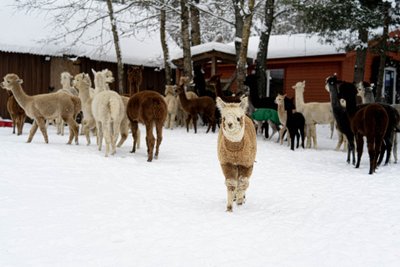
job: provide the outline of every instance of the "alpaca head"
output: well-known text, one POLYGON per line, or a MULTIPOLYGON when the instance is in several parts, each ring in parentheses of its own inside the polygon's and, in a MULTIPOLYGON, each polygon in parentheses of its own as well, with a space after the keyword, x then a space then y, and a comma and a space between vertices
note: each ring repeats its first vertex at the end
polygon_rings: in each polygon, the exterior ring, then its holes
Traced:
POLYGON ((88 74, 84 73, 80 73, 75 76, 73 81, 73 85, 79 92, 79 90, 84 88, 89 89, 91 86, 91 80, 88 74))
POLYGON ((71 87, 71 81, 73 77, 72 76, 69 72, 63 72, 62 71, 61 76, 60 82, 63 87, 63 88, 67 88, 71 87))
POLYGON ((275 103, 279 106, 284 105, 284 100, 286 96, 286 94, 282 95, 278 93, 278 94, 275 99, 275 103))
POLYGON ((167 94, 175 95, 176 93, 176 86, 174 85, 166 85, 165 90, 165 96, 169 95, 167 94))
POLYGON ((23 83, 23 80, 19 78, 16 74, 10 73, 12 74, 6 74, 8 75, 4 76, 4 79, 2 83, 0 83, 0 87, 4 88, 2 89, 11 90, 12 88, 12 87, 18 84, 19 85, 23 83))
POLYGON ((101 71, 96 72, 96 71, 92 69, 92 70, 94 77, 94 84, 97 91, 99 89, 100 91, 105 90, 108 84, 114 82, 114 78, 111 71, 107 69, 105 69, 101 71))
POLYGON ((336 86, 337 82, 337 78, 336 73, 334 75, 330 76, 328 76, 325 80, 325 89, 329 94, 330 90, 330 86, 329 88, 330 84, 332 86, 336 86))
POLYGON ((302 82, 298 82, 293 86, 291 87, 296 91, 304 92, 305 84, 305 80, 302 82))
POLYGON ((234 142, 240 142, 243 137, 245 129, 245 118, 248 106, 248 97, 243 97, 240 103, 226 103, 219 97, 217 97, 216 102, 217 106, 221 113, 221 128, 224 135, 229 141, 234 142))
POLYGON ((220 83, 221 75, 222 74, 218 74, 214 75, 209 79, 208 84, 211 85, 215 86, 216 84, 220 83))

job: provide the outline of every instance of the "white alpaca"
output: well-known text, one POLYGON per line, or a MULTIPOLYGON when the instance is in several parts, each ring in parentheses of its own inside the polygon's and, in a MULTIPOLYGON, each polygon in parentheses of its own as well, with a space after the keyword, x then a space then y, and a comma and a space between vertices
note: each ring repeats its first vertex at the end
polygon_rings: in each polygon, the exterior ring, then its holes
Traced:
MULTIPOLYGON (((284 95, 278 94, 275 99, 275 103, 277 104, 277 111, 280 122, 282 126, 282 127, 279 132, 279 137, 280 143, 282 146, 283 142, 283 138, 285 131, 287 131, 286 123, 287 121, 287 112, 285 109, 284 98, 285 100, 286 94, 284 95)), ((290 136, 288 133, 287 136, 288 146, 290 143, 290 136)))
POLYGON ((331 124, 331 137, 332 137, 334 126, 334 119, 330 102, 325 102, 321 103, 317 102, 304 103, 304 95, 305 81, 301 82, 298 82, 292 87, 295 91, 295 99, 296 111, 302 113, 305 119, 306 129, 307 144, 306 145, 307 148, 311 148, 311 140, 312 138, 314 148, 317 148, 317 143, 316 124, 331 124))
POLYGON ((179 101, 176 94, 176 86, 170 85, 166 85, 165 93, 165 97, 164 98, 167 104, 168 113, 167 114, 167 118, 165 124, 165 128, 168 128, 172 129, 176 126, 176 122, 175 121, 178 111, 178 101, 179 101))
MULTIPOLYGON (((92 69, 94 76, 94 85, 95 83, 94 96, 100 92, 106 91, 110 91, 109 84, 115 81, 112 72, 107 69, 97 72, 92 69)), ((126 107, 130 97, 120 96, 124 105, 123 118, 120 125, 120 131, 121 137, 116 147, 121 147, 127 138, 129 133, 130 124, 126 112, 126 107)), ((140 131, 138 128, 137 134, 137 138, 138 142, 136 147, 139 148, 140 146, 140 131)))

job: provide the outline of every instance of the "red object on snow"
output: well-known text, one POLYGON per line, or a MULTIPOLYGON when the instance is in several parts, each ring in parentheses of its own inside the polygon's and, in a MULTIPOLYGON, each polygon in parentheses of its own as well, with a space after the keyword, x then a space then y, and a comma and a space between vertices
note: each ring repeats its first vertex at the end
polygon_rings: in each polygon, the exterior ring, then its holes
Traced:
POLYGON ((12 126, 12 121, 10 120, 0 120, 0 127, 12 127, 13 125, 12 126))

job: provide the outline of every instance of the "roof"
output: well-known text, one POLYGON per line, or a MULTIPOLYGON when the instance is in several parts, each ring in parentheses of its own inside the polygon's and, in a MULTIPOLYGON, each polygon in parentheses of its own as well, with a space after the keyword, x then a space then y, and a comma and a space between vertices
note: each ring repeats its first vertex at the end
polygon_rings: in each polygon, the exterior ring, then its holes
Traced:
MULTIPOLYGON (((104 25, 99 21, 89 28, 83 37, 74 45, 72 37, 65 36, 65 41, 56 44, 43 42, 56 34, 58 30, 48 23, 53 19, 47 14, 43 13, 18 11, 13 5, 15 4, 13 0, 2 0, 0 3, 0 30, 2 37, 0 40, 0 51, 6 52, 25 53, 40 55, 61 56, 65 55, 84 56, 94 60, 116 62, 116 55, 111 32, 109 31, 110 23, 104 23, 104 25), (90 40, 104 28, 103 44, 108 42, 111 44, 107 46, 99 45, 99 40, 90 40)), ((122 60, 124 64, 142 65, 152 67, 163 67, 163 54, 160 39, 160 35, 158 31, 149 32, 144 30, 134 29, 135 36, 124 37, 120 37, 120 43, 122 52, 122 60)), ((69 28, 73 28, 73 24, 78 24, 78 21, 74 21, 69 25, 62 25, 62 30, 69 28)), ((169 47, 173 50, 176 46, 173 43, 169 43, 169 47)))

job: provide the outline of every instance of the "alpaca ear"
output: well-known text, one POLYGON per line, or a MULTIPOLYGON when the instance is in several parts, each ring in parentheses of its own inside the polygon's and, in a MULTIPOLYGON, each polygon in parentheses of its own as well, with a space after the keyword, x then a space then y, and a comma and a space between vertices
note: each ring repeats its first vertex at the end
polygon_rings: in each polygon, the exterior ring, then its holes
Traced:
POLYGON ((248 97, 246 96, 241 98, 240 107, 246 112, 248 108, 248 97))
POLYGON ((216 105, 221 112, 222 110, 226 105, 226 103, 219 97, 217 97, 216 100, 216 105))
POLYGON ((96 71, 92 68, 91 70, 92 70, 93 75, 96 75, 96 71))
POLYGON ((21 79, 17 79, 17 81, 19 84, 23 84, 23 80, 21 79))

